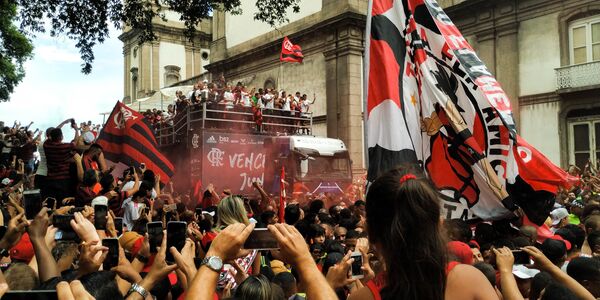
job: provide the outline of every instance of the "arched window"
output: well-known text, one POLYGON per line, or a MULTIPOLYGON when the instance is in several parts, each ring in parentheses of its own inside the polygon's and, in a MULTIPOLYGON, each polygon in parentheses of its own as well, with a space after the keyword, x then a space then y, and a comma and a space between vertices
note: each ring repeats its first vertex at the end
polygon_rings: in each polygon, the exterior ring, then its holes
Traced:
POLYGON ((265 90, 268 89, 275 90, 276 88, 275 83, 273 79, 270 78, 266 80, 264 84, 264 88, 265 90))

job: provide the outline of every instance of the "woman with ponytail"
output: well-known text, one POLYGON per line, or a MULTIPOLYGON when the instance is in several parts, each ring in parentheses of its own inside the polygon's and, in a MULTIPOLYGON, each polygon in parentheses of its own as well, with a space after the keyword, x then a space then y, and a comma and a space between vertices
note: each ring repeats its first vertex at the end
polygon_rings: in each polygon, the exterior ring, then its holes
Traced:
POLYGON ((441 231, 442 221, 439 194, 430 181, 417 169, 410 167, 404 167, 388 172, 376 180, 369 189, 366 200, 367 228, 370 242, 374 247, 384 265, 385 271, 367 284, 367 286, 352 293, 348 299, 352 300, 357 299, 399 299, 406 300, 429 299, 433 300, 454 299, 497 299, 495 291, 482 273, 473 267, 448 262, 446 244, 441 231))

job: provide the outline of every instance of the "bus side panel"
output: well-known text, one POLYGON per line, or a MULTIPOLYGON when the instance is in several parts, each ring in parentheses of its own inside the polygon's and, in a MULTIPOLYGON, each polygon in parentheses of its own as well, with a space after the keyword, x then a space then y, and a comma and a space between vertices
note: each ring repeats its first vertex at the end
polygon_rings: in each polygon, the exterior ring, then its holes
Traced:
POLYGON ((251 184, 256 181, 262 185, 265 181, 265 177, 273 175, 266 174, 265 166, 268 162, 266 158, 266 152, 263 146, 266 136, 231 133, 225 133, 204 131, 201 136, 201 151, 195 151, 192 157, 192 177, 198 174, 193 171, 195 169, 194 164, 200 164, 201 176, 202 183, 205 187, 211 183, 215 186, 215 190, 220 194, 223 190, 228 189, 235 194, 247 195, 256 193, 251 184))

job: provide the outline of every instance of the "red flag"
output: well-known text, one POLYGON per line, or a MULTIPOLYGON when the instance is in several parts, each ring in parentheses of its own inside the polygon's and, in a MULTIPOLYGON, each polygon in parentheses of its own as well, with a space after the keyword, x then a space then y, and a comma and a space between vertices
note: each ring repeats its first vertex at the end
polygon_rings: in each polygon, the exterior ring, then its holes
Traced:
POLYGON ((289 37, 285 37, 282 44, 282 48, 280 56, 280 61, 287 62, 293 62, 302 63, 304 56, 303 56, 301 47, 299 45, 295 45, 287 38, 289 37))
POLYGON ((519 205, 533 223, 542 224, 553 207, 557 185, 567 186, 573 179, 518 136, 508 97, 499 84, 436 1, 413 0, 409 1, 373 0, 367 19, 366 32, 370 33, 366 41, 364 62, 366 95, 365 130, 367 134, 368 162, 368 179, 371 183, 380 175, 402 164, 412 164, 422 167, 440 192, 443 203, 443 214, 448 218, 496 220, 514 216, 513 212, 519 205))
POLYGON ((278 212, 279 223, 284 223, 285 199, 286 196, 285 191, 285 171, 283 166, 282 165, 280 180, 280 198, 278 212))
POLYGON ((166 184, 174 173, 174 168, 170 161, 159 151, 156 140, 152 131, 144 121, 143 115, 129 108, 121 102, 117 102, 115 107, 99 135, 97 142, 103 149, 105 158, 114 162, 120 162, 129 166, 138 165, 144 162, 147 169, 152 170, 155 174, 160 175, 162 183, 166 184))

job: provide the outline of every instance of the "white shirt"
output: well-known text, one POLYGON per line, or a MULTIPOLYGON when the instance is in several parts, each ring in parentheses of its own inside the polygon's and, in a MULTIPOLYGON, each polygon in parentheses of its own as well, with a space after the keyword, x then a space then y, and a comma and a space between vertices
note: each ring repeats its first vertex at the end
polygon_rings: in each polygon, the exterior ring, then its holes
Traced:
POLYGON ((284 100, 282 109, 286 111, 291 111, 290 103, 290 99, 287 97, 285 98, 284 99, 284 100))
POLYGON ((36 173, 36 175, 45 176, 47 176, 48 169, 47 168, 47 162, 44 151, 43 144, 37 145, 37 149, 39 154, 39 162, 38 167, 36 173))
POLYGON ((243 106, 247 107, 251 107, 252 106, 249 94, 246 92, 242 91, 241 94, 241 98, 243 106))
POLYGON ((274 96, 270 94, 265 94, 263 97, 264 101, 265 99, 265 105, 267 109, 273 109, 274 107, 274 102, 273 100, 274 96))
POLYGON ((123 213, 123 224, 126 225, 129 231, 133 230, 134 222, 140 218, 140 210, 146 207, 144 203, 135 203, 132 198, 128 198, 122 203, 123 213))
POLYGON ((229 91, 225 91, 223 95, 223 99, 227 109, 231 109, 234 107, 233 104, 235 98, 233 93, 229 91))

